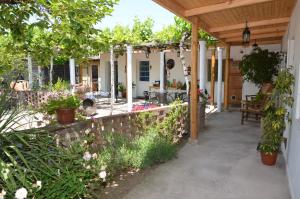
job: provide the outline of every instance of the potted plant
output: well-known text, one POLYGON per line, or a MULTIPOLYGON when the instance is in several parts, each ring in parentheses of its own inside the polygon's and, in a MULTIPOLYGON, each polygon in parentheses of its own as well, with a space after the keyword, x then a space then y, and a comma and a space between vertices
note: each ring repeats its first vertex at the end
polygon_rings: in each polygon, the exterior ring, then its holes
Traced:
POLYGON ((122 98, 126 98, 126 90, 125 86, 121 83, 119 83, 118 86, 118 91, 121 93, 122 97, 122 98))
POLYGON ((286 68, 279 73, 275 83, 275 87, 271 97, 264 109, 263 124, 263 133, 261 141, 259 147, 263 164, 271 166, 276 164, 276 162, 281 143, 284 139, 283 138, 283 132, 286 127, 286 121, 290 122, 289 113, 288 115, 287 107, 292 107, 294 102, 292 88, 294 84, 294 76, 290 72, 290 68, 286 68))
POLYGON ((69 124, 74 122, 75 120, 75 111, 80 105, 80 101, 79 97, 72 95, 68 96, 64 96, 56 98, 51 99, 46 105, 46 109, 48 114, 52 114, 51 115, 56 113, 58 123, 63 124, 69 124))
POLYGON ((278 52, 271 52, 268 50, 262 50, 261 48, 257 47, 253 49, 253 50, 250 54, 246 55, 244 55, 241 62, 240 63, 239 67, 244 78, 244 80, 249 81, 261 88, 266 88, 264 89, 268 92, 272 90, 273 81, 274 77, 278 75, 279 68, 282 58, 281 54, 278 52))

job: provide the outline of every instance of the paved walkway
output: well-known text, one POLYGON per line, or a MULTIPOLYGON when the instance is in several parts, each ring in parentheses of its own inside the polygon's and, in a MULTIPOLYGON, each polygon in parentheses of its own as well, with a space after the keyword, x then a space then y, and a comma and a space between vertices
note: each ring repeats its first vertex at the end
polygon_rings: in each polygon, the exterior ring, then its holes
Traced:
POLYGON ((252 123, 240 126, 240 114, 236 112, 231 113, 222 113, 212 115, 208 122, 206 130, 200 134, 200 140, 198 145, 186 144, 179 152, 178 158, 160 166, 140 184, 128 193, 125 199, 290 199, 289 195, 288 184, 285 173, 284 164, 282 158, 275 167, 268 167, 261 164, 259 155, 256 151, 257 143, 259 139, 260 133, 259 125, 252 123))

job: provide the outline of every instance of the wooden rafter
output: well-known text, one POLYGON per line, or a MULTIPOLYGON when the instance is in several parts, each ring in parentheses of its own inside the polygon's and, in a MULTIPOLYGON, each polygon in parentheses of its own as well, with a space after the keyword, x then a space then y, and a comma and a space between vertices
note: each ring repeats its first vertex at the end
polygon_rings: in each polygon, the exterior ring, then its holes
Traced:
POLYGON ((168 10, 183 18, 185 18, 185 19, 190 21, 189 19, 184 16, 184 11, 185 11, 183 7, 178 4, 178 3, 174 1, 170 2, 169 0, 152 0, 163 7, 168 10))
POLYGON ((229 0, 226 2, 217 4, 206 6, 195 8, 188 10, 187 9, 184 13, 184 16, 187 17, 192 16, 205 14, 218 11, 235 8, 239 7, 246 6, 254 4, 263 3, 272 1, 274 0, 229 0))
MULTIPOLYGON (((264 20, 258 21, 248 22, 248 26, 251 28, 252 27, 263 26, 267 25, 271 25, 285 23, 289 22, 290 17, 283 17, 285 18, 280 18, 264 20)), ((220 32, 225 31, 233 30, 237 29, 241 29, 245 27, 245 23, 241 23, 239 24, 231 25, 220 27, 210 28, 208 31, 212 33, 220 32)))
MULTIPOLYGON (((288 28, 285 26, 279 26, 277 27, 264 28, 260 29, 250 30, 251 31, 251 35, 261 34, 270 33, 285 31, 288 28)), ((231 38, 238 37, 242 35, 243 29, 241 29, 236 32, 228 33, 218 34, 218 38, 224 39, 225 38, 231 38)))
MULTIPOLYGON (((249 46, 251 46, 255 43, 259 45, 275 44, 281 44, 282 42, 282 38, 277 38, 279 39, 263 40, 252 40, 249 44, 249 46)), ((241 46, 244 44, 241 42, 230 42, 230 45, 233 46, 241 46)))
MULTIPOLYGON (((286 33, 284 32, 281 32, 277 33, 271 33, 263 34, 255 35, 251 36, 251 38, 252 40, 259 39, 272 38, 281 37, 286 33)), ((241 35, 240 37, 226 39, 225 41, 228 42, 241 41, 242 39, 241 35)))

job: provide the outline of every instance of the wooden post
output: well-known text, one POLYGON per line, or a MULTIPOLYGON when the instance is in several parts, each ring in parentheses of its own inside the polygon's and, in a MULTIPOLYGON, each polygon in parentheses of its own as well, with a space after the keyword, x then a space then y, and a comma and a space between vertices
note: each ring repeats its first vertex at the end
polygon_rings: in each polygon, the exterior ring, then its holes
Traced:
POLYGON ((225 72, 224 89, 224 106, 225 110, 228 110, 229 98, 229 78, 230 62, 230 45, 226 45, 226 55, 225 72))
POLYGON ((211 74, 210 89, 211 101, 211 105, 214 105, 215 99, 215 66, 216 60, 215 53, 215 49, 212 50, 211 63, 211 74))
POLYGON ((197 93, 198 87, 197 89, 198 83, 198 75, 197 71, 198 65, 198 40, 199 42, 198 35, 198 18, 194 18, 196 19, 192 24, 192 33, 191 37, 192 42, 191 51, 191 95, 190 110, 191 130, 190 141, 193 142, 197 141, 198 137, 198 129, 199 131, 198 124, 198 91, 197 93))

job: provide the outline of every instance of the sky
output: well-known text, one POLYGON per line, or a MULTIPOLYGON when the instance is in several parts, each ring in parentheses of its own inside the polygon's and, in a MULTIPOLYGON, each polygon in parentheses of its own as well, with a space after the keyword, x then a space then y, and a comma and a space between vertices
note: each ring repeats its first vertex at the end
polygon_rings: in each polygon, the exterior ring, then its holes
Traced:
POLYGON ((119 4, 115 6, 112 16, 108 16, 104 18, 102 22, 97 26, 101 28, 107 27, 112 28, 117 24, 126 25, 132 26, 134 17, 136 16, 143 20, 147 18, 147 17, 151 17, 155 22, 154 27, 154 31, 159 31, 165 26, 174 23, 174 14, 163 8, 151 0, 120 0, 119 4))

